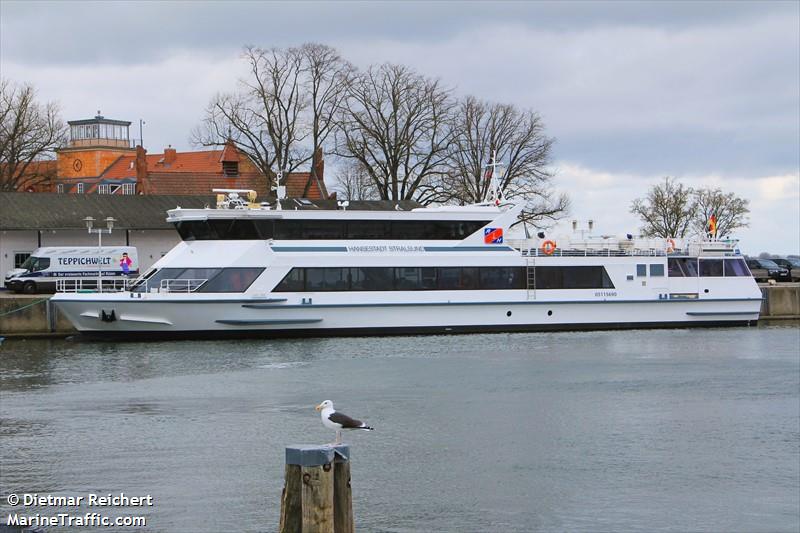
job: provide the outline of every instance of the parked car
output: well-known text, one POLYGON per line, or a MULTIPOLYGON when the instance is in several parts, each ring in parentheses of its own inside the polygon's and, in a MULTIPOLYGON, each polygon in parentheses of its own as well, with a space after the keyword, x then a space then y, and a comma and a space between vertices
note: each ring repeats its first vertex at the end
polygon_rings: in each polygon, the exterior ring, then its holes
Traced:
POLYGON ((789 270, 780 266, 773 261, 769 259, 747 258, 746 262, 754 278, 759 282, 767 282, 770 278, 779 281, 791 281, 789 270))
POLYGON ((788 269, 791 277, 792 281, 800 281, 800 258, 786 257, 788 258, 774 258, 771 260, 781 267, 788 269))

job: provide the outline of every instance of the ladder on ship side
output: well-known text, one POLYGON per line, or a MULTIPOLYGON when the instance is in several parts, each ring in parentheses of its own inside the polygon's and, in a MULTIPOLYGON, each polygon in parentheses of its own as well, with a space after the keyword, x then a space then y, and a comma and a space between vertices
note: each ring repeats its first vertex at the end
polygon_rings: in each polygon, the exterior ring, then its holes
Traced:
POLYGON ((526 259, 526 277, 527 299, 530 300, 536 300, 535 281, 535 261, 534 257, 530 256, 530 251, 526 259))

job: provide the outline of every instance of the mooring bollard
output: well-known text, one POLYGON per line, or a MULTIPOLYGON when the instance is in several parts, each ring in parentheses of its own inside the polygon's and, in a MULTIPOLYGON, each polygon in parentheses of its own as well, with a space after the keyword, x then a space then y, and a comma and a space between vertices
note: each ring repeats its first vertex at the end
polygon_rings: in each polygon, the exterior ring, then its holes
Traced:
POLYGON ((287 446, 286 453, 285 484, 282 494, 279 533, 354 533, 354 526, 350 480, 350 448, 346 443, 336 445, 305 445, 287 446))

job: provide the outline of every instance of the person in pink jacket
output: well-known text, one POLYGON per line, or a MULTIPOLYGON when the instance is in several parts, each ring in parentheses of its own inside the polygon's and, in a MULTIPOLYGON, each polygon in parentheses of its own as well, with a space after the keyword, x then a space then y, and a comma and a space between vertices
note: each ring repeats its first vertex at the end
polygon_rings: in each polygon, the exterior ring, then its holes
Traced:
POLYGON ((124 275, 127 276, 130 272, 130 268, 132 261, 127 253, 123 253, 119 263, 124 275))

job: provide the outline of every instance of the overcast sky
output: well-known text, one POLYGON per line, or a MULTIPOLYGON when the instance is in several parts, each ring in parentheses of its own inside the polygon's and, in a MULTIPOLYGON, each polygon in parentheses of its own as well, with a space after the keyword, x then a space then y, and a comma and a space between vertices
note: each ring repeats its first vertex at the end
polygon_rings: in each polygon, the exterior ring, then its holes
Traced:
POLYGON ((332 45, 360 68, 380 62, 400 62, 441 80, 457 92, 538 110, 555 140, 556 187, 569 194, 574 204, 570 218, 595 219, 602 233, 636 232, 639 223, 627 212, 631 201, 664 176, 673 176, 693 186, 714 185, 751 200, 751 227, 739 232, 744 252, 800 253, 800 2, 477 2, 141 2, 17 2, 4 0, 0 2, 0 75, 13 81, 34 83, 41 99, 59 101, 65 120, 88 118, 100 110, 105 117, 132 121, 145 120, 144 141, 149 152, 160 152, 169 144, 181 150, 191 149, 188 138, 213 93, 232 89, 243 72, 240 54, 243 45, 282 46, 314 41, 332 45))

